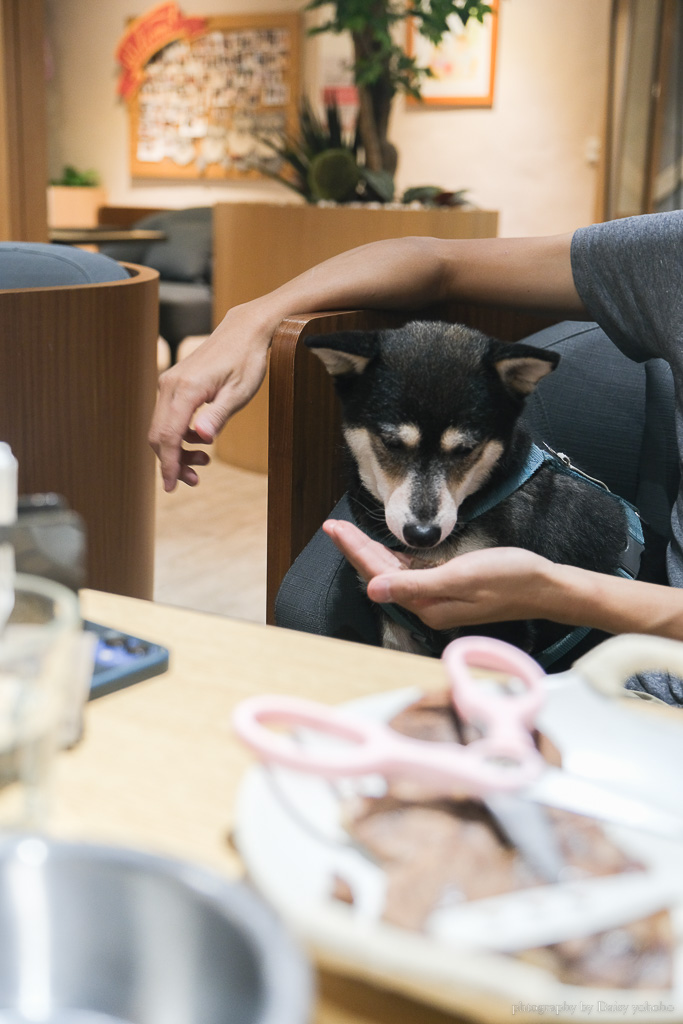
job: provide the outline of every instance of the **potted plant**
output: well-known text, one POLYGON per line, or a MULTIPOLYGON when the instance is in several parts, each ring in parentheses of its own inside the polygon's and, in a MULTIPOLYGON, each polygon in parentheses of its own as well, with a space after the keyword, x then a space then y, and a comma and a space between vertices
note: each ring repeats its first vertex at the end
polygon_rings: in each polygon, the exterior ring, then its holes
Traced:
POLYGON ((449 18, 457 17, 465 26, 471 17, 483 22, 484 15, 492 13, 491 5, 478 0, 384 0, 309 0, 304 9, 310 11, 331 6, 332 14, 324 23, 310 30, 311 34, 349 32, 352 38, 354 51, 353 71, 359 99, 358 134, 364 153, 364 164, 370 171, 394 174, 398 155, 388 139, 389 118, 394 97, 400 91, 420 100, 420 84, 432 71, 420 65, 397 40, 395 29, 411 18, 415 31, 427 38, 433 45, 438 45, 449 30, 449 18))
POLYGON ((95 170, 80 171, 69 165, 64 167, 62 174, 59 178, 50 181, 47 194, 48 223, 51 228, 84 228, 97 226, 99 207, 106 203, 106 191, 101 187, 99 176, 95 170))
MULTIPOLYGON (((271 154, 270 158, 256 157, 253 163, 262 173, 277 180, 300 195, 309 203, 324 201, 347 203, 355 201, 389 203, 395 199, 393 175, 386 170, 373 170, 364 163, 357 131, 353 138, 344 137, 336 104, 328 105, 323 119, 318 117, 305 99, 301 105, 298 135, 294 136, 284 131, 278 136, 259 136, 259 142, 271 154)), ((464 204, 466 189, 451 193, 437 186, 428 185, 408 188, 399 199, 404 204, 419 203, 424 206, 458 206, 464 204)))

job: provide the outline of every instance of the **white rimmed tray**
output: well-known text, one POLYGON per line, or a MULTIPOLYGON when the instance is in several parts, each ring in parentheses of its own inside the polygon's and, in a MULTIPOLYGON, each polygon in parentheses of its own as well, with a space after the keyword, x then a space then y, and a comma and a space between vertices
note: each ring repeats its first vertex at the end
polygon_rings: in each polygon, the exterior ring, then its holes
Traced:
MULTIPOLYGON (((514 1014, 515 1020, 535 1022, 544 1014, 560 1021, 618 1020, 683 1022, 683 903, 683 846, 620 827, 604 829, 623 850, 646 864, 646 871, 551 886, 466 903, 431 916, 423 933, 412 932, 383 923, 384 872, 350 841, 339 821, 342 790, 315 776, 259 765, 248 771, 237 798, 234 838, 252 881, 321 962, 337 970, 378 983, 453 1012, 496 1024, 514 1014), (669 990, 621 990, 567 985, 541 968, 514 958, 495 946, 523 949, 548 942, 548 925, 564 914, 565 933, 551 942, 580 932, 583 916, 588 935, 669 906, 679 951, 675 958, 673 987, 669 990), (350 905, 333 898, 334 879, 338 876, 350 883, 355 901, 350 905)), ((340 707, 348 714, 385 722, 422 695, 416 688, 375 695, 340 707)), ((382 794, 382 779, 363 779, 363 792, 382 794)), ((302 741, 317 742, 307 734, 302 741)))

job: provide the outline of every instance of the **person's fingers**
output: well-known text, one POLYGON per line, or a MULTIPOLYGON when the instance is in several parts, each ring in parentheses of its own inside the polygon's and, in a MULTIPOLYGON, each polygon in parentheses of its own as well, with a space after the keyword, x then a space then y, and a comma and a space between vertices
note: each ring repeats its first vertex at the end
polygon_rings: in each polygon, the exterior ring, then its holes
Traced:
POLYGON ((381 603, 393 602, 403 604, 410 604, 436 598, 434 575, 437 569, 431 568, 426 570, 414 570, 409 573, 389 572, 385 569, 382 575, 377 575, 368 584, 368 596, 374 601, 381 603))
POLYGON ((400 569, 404 567, 396 554, 370 538, 353 524, 344 520, 327 520, 323 525, 324 531, 364 579, 369 580, 378 573, 400 569))
POLYGON ((178 368, 173 367, 161 375, 159 382, 159 394, 156 407, 148 435, 148 439, 160 462, 162 477, 166 491, 172 491, 179 480, 186 481, 182 471, 182 440, 186 437, 189 441, 205 442, 209 439, 189 427, 195 411, 205 399, 197 388, 177 379, 172 372, 178 368))
POLYGON ((205 466, 209 464, 211 460, 209 453, 203 450, 197 449, 183 449, 181 455, 181 460, 184 465, 193 466, 205 466))
POLYGON ((183 440, 188 443, 193 444, 207 444, 212 442, 212 437, 206 435, 205 431, 199 432, 194 427, 190 427, 185 433, 183 440))
POLYGON ((248 361, 243 365, 234 365, 222 384, 216 390, 212 399, 197 410, 193 423, 194 429, 211 440, 215 438, 230 417, 241 410, 253 397, 261 385, 265 376, 267 364, 265 353, 260 357, 257 353, 252 353, 248 361))

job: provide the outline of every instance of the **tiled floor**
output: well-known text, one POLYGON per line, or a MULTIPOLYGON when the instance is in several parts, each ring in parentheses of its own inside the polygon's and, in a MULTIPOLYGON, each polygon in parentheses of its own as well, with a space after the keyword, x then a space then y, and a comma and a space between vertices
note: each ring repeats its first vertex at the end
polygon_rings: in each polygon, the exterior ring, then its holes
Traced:
POLYGON ((252 621, 265 622, 265 577, 267 476, 231 467, 215 459, 208 467, 200 470, 201 483, 193 489, 180 484, 175 491, 166 495, 158 478, 156 519, 157 527, 155 566, 155 601, 252 621))

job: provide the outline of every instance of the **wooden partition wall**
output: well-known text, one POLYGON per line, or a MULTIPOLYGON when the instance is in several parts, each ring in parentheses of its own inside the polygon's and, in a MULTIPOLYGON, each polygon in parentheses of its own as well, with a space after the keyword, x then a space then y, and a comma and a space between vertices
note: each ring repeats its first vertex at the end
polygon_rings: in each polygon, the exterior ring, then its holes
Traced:
POLYGON ((47 241, 46 185, 48 176, 47 159, 47 132, 43 14, 43 0, 0 0, 0 240, 23 241, 47 241))
POLYGON ((156 351, 158 331, 158 273, 152 269, 127 265, 133 276, 126 280, 68 287, 0 290, 0 438, 9 443, 19 463, 19 493, 58 492, 84 518, 87 529, 87 585, 95 589, 141 598, 153 597, 155 461, 146 439, 156 396, 156 351))

